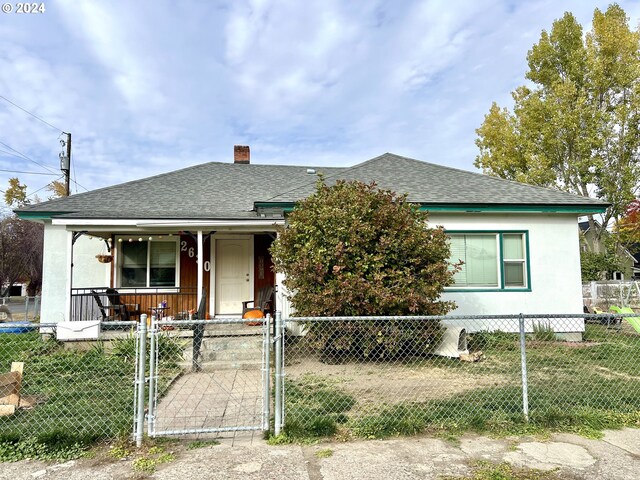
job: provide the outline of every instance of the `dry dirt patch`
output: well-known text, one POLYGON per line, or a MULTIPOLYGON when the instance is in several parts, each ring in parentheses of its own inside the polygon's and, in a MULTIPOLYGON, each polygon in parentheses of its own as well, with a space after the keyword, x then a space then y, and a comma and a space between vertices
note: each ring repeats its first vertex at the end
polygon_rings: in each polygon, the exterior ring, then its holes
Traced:
POLYGON ((405 402, 419 402, 437 399, 445 399, 470 390, 505 385, 510 380, 503 376, 491 374, 474 375, 468 372, 430 366, 408 366, 400 364, 385 364, 381 363, 361 364, 355 363, 335 365, 322 363, 315 359, 303 359, 299 362, 286 367, 286 377, 294 381, 310 376, 327 381, 349 393, 360 403, 374 403, 397 404, 405 402))

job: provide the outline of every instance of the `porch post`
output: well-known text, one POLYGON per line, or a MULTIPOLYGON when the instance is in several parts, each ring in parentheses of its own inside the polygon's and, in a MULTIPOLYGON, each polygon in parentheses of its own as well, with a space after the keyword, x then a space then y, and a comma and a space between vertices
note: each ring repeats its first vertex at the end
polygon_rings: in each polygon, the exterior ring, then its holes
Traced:
POLYGON ((203 287, 203 257, 204 253, 203 244, 203 234, 202 230, 198 230, 197 233, 197 297, 197 305, 200 305, 202 295, 203 287))
POLYGON ((66 321, 72 321, 72 299, 73 277, 73 252, 74 248, 75 232, 68 231, 66 245, 67 260, 66 288, 65 309, 67 316, 66 321))

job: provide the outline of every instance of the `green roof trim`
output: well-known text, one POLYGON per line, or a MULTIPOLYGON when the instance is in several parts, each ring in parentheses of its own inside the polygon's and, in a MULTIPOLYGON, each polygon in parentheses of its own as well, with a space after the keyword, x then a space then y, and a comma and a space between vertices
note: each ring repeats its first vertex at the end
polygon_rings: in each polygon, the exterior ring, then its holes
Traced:
MULTIPOLYGON (((604 213, 607 206, 585 205, 532 205, 498 204, 494 205, 488 204, 462 204, 438 205, 420 204, 419 208, 421 211, 440 212, 453 212, 486 213, 496 212, 507 213, 511 212, 522 213, 562 213, 591 214, 604 213)), ((280 208, 286 213, 292 211, 295 206, 295 202, 255 202, 255 208, 280 208)))
POLYGON ((33 220, 47 220, 59 215, 63 215, 69 212, 53 212, 31 211, 16 211, 16 213, 19 218, 33 220))
POLYGON ((287 209, 292 210, 295 206, 295 202, 277 202, 268 201, 264 202, 255 202, 255 208, 281 208, 287 210, 287 209))
POLYGON ((476 204, 429 205, 421 204, 419 210, 434 212, 466 212, 470 213, 491 212, 501 212, 506 213, 510 212, 553 213, 565 213, 588 214, 604 213, 607 206, 587 205, 541 205, 529 204, 525 205, 513 204, 504 205, 476 204))

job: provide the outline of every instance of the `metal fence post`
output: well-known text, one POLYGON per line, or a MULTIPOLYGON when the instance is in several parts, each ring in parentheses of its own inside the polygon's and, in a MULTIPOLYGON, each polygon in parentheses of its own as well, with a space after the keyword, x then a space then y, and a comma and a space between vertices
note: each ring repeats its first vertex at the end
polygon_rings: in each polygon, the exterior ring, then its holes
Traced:
POLYGON ((280 435, 283 425, 283 386, 282 357, 284 336, 283 333, 281 312, 277 310, 275 319, 276 335, 274 339, 275 343, 275 423, 274 425, 275 435, 280 435))
POLYGON ((270 331, 272 318, 270 314, 267 314, 265 321, 263 335, 263 431, 269 431, 270 427, 269 423, 270 421, 270 404, 271 400, 270 377, 271 370, 270 367, 270 354, 271 344, 270 331))
POLYGON ((524 316, 521 312, 519 315, 519 326, 520 340, 521 360, 522 384, 522 390, 523 412, 526 423, 529 421, 528 387, 527 367, 526 352, 525 329, 524 316))
POLYGON ((136 426, 135 435, 136 445, 139 449, 142 445, 144 429, 145 384, 146 354, 147 319, 147 315, 142 313, 138 327, 139 342, 138 357, 138 378, 136 379, 137 385, 137 399, 136 426))
POLYGON ((156 361, 157 335, 158 329, 156 316, 152 315, 151 320, 151 324, 149 346, 150 355, 149 356, 149 382, 148 403, 147 426, 147 431, 149 436, 153 435, 155 416, 155 403, 154 399, 156 379, 156 361))

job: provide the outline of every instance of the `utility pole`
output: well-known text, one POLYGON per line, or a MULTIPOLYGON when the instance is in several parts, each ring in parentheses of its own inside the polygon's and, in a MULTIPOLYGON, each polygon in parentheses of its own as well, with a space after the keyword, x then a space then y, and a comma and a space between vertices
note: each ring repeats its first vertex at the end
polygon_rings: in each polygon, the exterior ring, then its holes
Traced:
POLYGON ((60 160, 60 168, 64 175, 65 179, 65 195, 68 196, 70 195, 70 176, 71 154, 71 133, 64 132, 67 138, 66 141, 60 141, 66 148, 66 152, 62 152, 59 154, 60 160))

